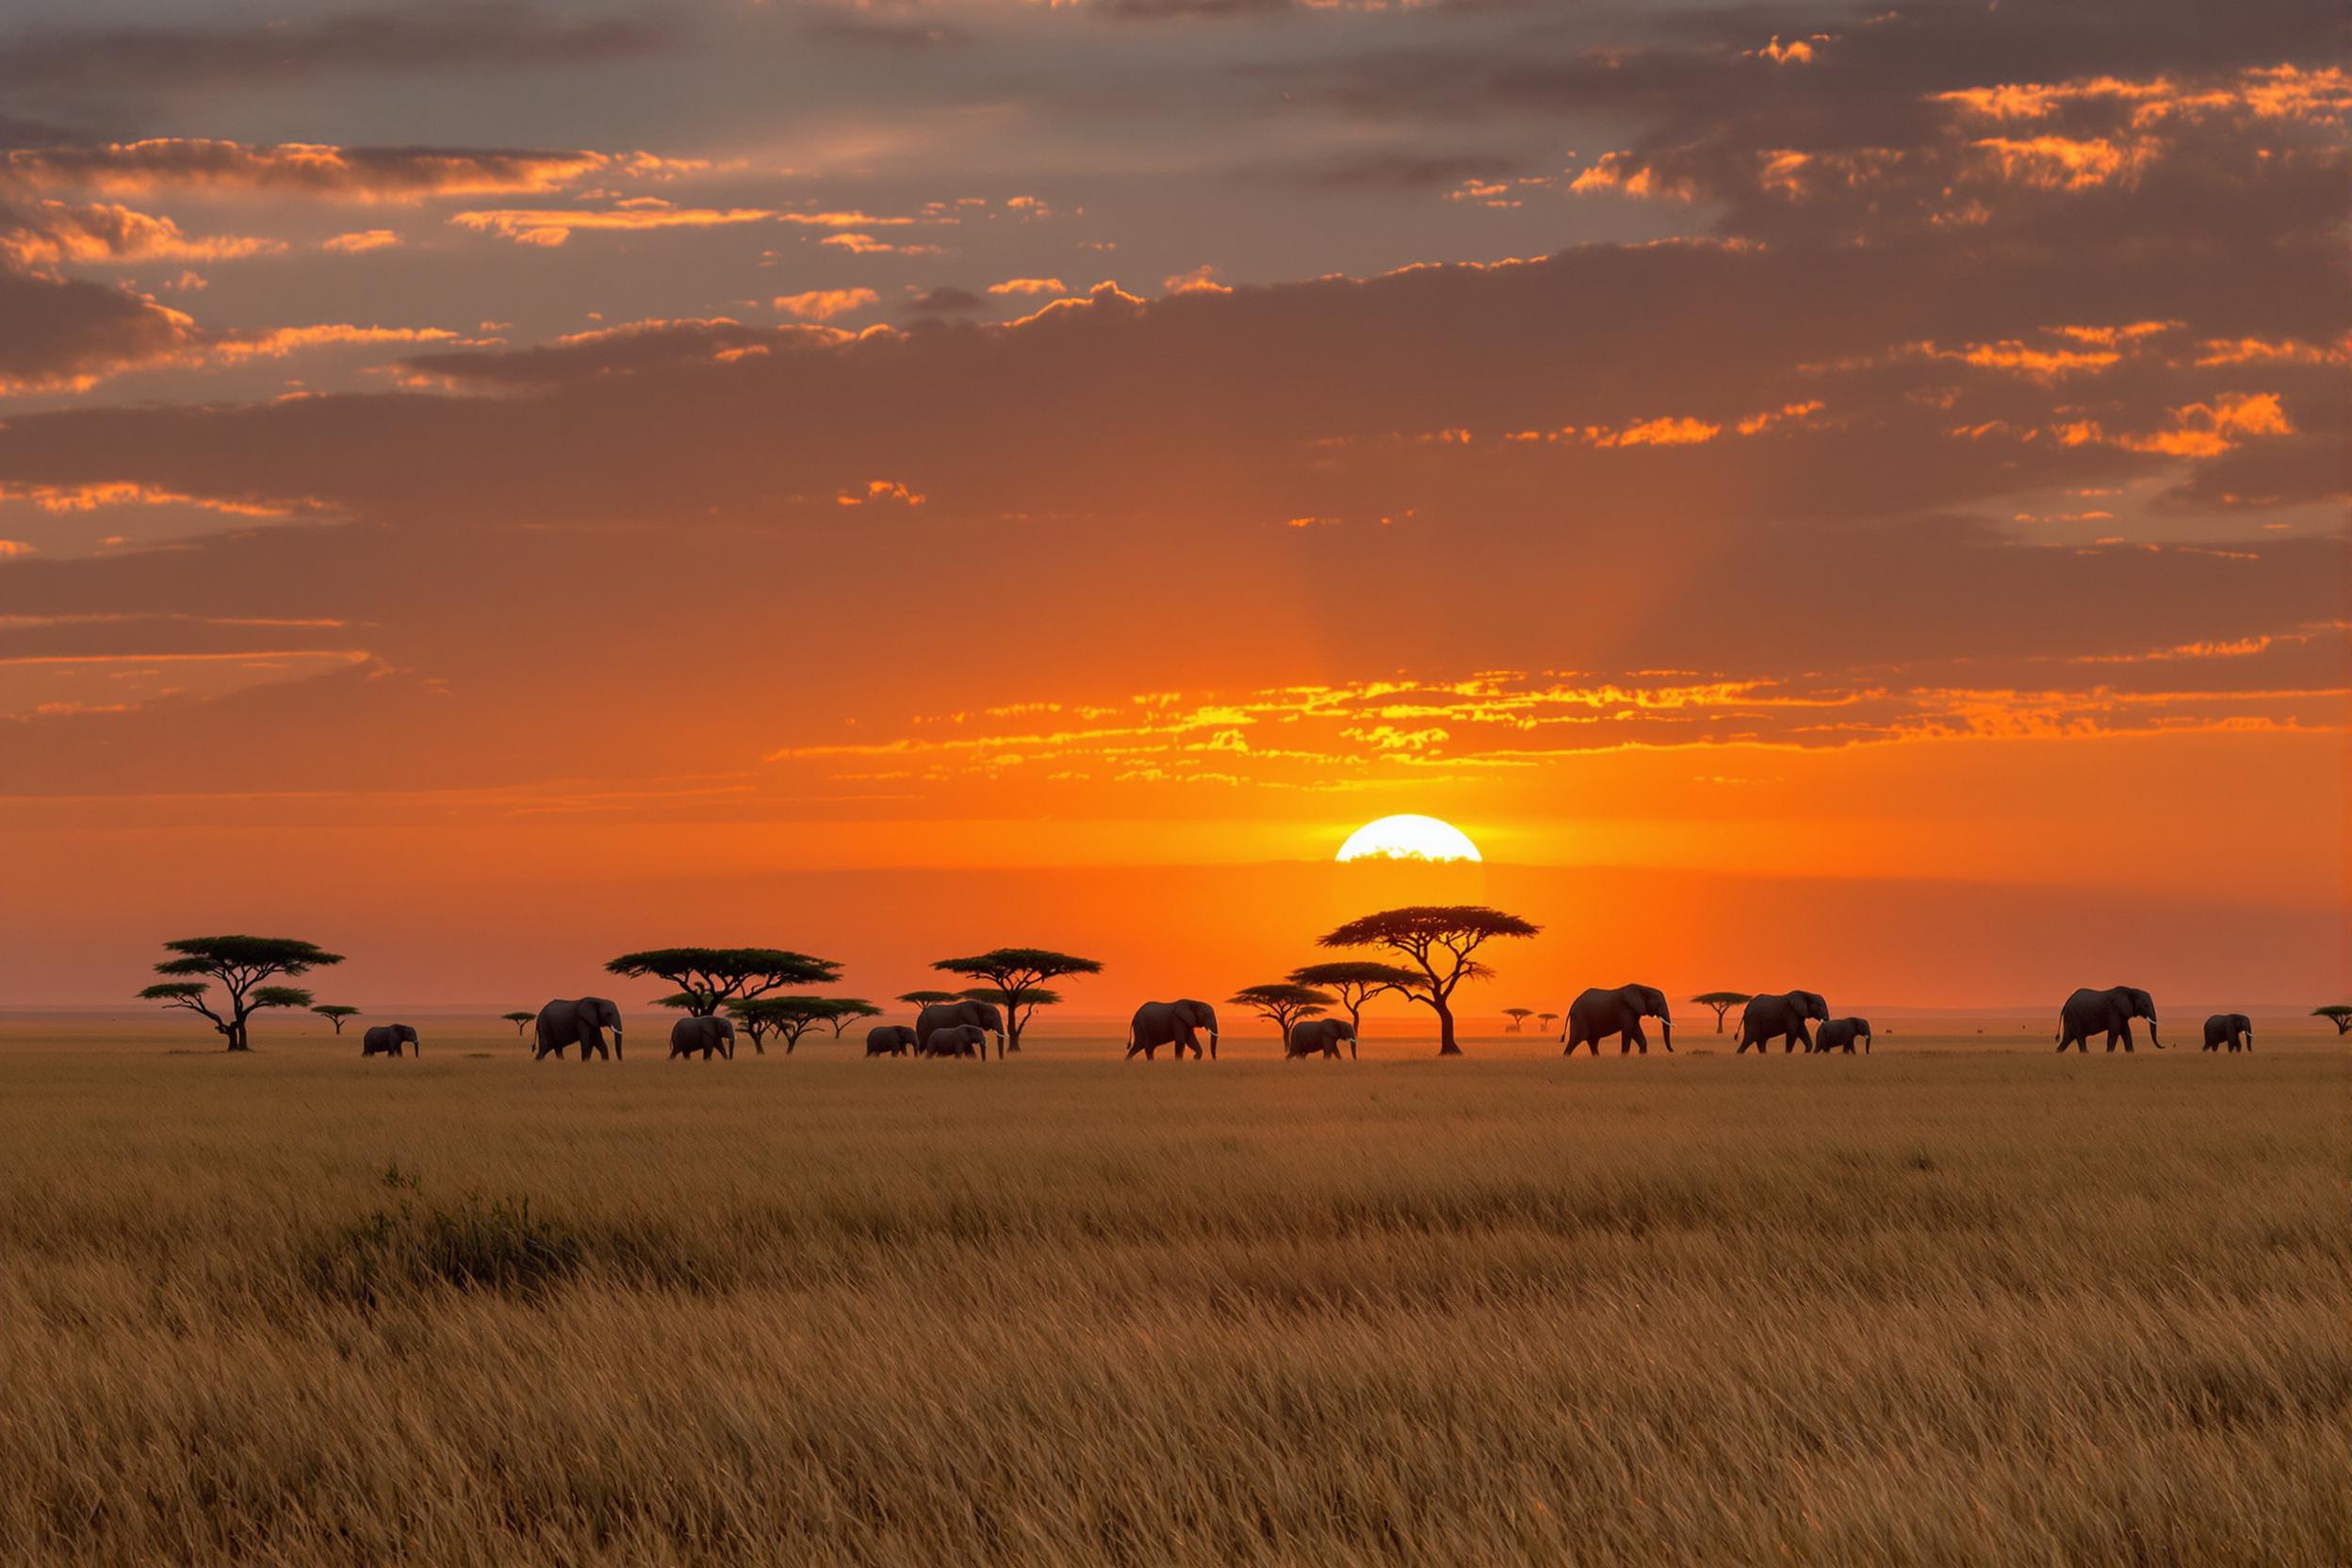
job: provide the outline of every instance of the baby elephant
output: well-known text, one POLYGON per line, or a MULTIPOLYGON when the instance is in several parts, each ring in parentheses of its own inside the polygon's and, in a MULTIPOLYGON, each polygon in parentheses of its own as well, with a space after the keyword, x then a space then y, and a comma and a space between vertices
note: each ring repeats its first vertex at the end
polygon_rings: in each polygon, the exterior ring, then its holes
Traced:
POLYGON ((1331 1059, 1338 1059, 1340 1042, 1346 1041, 1351 1059, 1356 1052, 1356 1037, 1353 1025, 1346 1020, 1327 1019, 1308 1019, 1293 1023, 1285 1041, 1285 1059, 1295 1059, 1316 1055, 1331 1059))
POLYGON ((1823 1021, 1818 1030, 1814 1050, 1820 1054, 1841 1050, 1845 1054, 1854 1054, 1855 1038, 1861 1039, 1865 1054, 1870 1052, 1871 1037, 1870 1025, 1867 1020, 1855 1016, 1823 1021))
POLYGON ((2234 1054, 2242 1048, 2250 1053, 2253 1049, 2250 1020, 2246 1014, 2213 1014, 2205 1021, 2203 1032, 2203 1051, 2213 1052, 2226 1044, 2228 1051, 2234 1054))
POLYGON ((671 1039, 670 1059, 692 1055, 698 1050, 704 1060, 710 1060, 715 1051, 731 1060, 735 1054, 736 1030, 732 1021, 722 1016, 681 1018, 674 1023, 671 1039))
POLYGON ((405 1024, 387 1024, 369 1027, 363 1037, 362 1057, 384 1054, 398 1058, 405 1043, 415 1054, 421 1054, 416 1030, 405 1024))
POLYGON ((935 1028, 922 1043, 919 1054, 926 1056, 948 1057, 984 1056, 988 1032, 977 1025, 964 1024, 935 1028))
POLYGON ((917 1041, 914 1028, 904 1025, 886 1025, 871 1028, 866 1035, 866 1055, 873 1056, 887 1054, 894 1057, 917 1051, 917 1041))

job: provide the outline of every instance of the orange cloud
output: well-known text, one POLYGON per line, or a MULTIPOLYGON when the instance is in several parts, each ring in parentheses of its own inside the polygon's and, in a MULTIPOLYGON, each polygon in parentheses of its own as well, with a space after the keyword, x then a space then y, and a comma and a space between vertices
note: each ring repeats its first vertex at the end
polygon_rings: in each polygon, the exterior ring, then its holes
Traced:
POLYGON ((1068 293, 1068 287, 1061 279, 1054 277, 1041 278, 1017 277, 988 286, 988 292, 993 295, 1045 296, 1058 296, 1068 293))
POLYGON ((404 242, 396 231, 378 228, 341 234, 321 242, 321 249, 330 253, 354 254, 400 246, 404 242))
POLYGON ((1978 139, 1972 144, 2001 180, 2035 188, 2076 191, 2102 185, 2134 172, 2149 152, 2136 145, 2120 145, 2103 138, 2077 139, 2050 134, 2025 139, 1995 138, 1978 139))
POLYGON ((546 246, 562 245, 573 232, 639 232, 678 228, 709 228, 781 220, 785 215, 760 208, 674 208, 665 204, 592 209, 508 208, 463 211, 449 218, 449 223, 480 232, 492 232, 519 243, 546 246))
POLYGON ((895 244, 881 240, 863 233, 844 233, 828 236, 821 241, 823 245, 843 249, 854 254, 894 254, 913 256, 942 254, 940 247, 928 244, 895 244))
POLYGON ((286 250, 281 241, 247 237, 188 237, 170 218, 142 213, 112 203, 78 206, 49 199, 14 214, 0 205, 0 258, 23 268, 62 263, 101 264, 149 261, 215 261, 275 253, 286 250))
POLYGON ((802 320, 822 321, 875 304, 878 297, 872 288, 857 287, 846 289, 822 289, 777 297, 773 302, 774 308, 802 320))
POLYGON ((1600 426, 1586 426, 1581 436, 1588 445, 1604 448, 1694 445, 1711 441, 1721 433, 1722 425, 1688 417, 1659 417, 1619 429, 1600 426))
POLYGON ((562 188, 592 174, 608 172, 640 172, 644 166, 626 158, 584 151, 441 151, 418 148, 374 148, 299 143, 266 145, 223 140, 165 138, 108 144, 15 150, 0 157, 0 180, 34 188, 88 189, 111 194, 139 194, 170 188, 226 192, 277 191, 357 201, 411 201, 432 196, 545 192, 562 188))

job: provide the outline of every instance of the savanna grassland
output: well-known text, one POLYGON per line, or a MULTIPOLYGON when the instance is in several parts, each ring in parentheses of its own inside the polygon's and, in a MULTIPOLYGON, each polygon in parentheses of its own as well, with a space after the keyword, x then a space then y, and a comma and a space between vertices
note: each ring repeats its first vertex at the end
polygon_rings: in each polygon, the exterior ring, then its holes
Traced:
POLYGON ((19 1562, 1170 1564, 1428 1562, 2322 1564, 2352 1561, 2352 1261, 2344 1053, 2316 1036, 2230 1058, 2184 1050, 2071 1058, 1902 1036, 1868 1057, 1738 1059, 1690 1026, 1679 1056, 1561 1062, 1540 1044, 1472 1042, 1472 1059, 1281 1064, 1237 1032, 1214 1068, 1125 1065, 1060 1040, 1006 1064, 850 1060, 851 1047, 814 1039, 792 1058, 665 1064, 650 1034, 621 1067, 532 1064, 508 1031, 431 1027, 422 1059, 360 1062, 355 1041, 275 1040, 231 1059, 199 1032, 143 1022, 120 1034, 10 1024, 0 1046, 0 1554, 19 1562))

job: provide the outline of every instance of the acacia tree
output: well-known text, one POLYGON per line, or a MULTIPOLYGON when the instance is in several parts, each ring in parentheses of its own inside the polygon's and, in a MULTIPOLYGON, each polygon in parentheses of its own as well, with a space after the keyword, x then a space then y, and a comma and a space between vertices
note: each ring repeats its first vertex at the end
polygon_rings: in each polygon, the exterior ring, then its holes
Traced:
POLYGON ((1560 1015, 1554 1012, 1544 1011, 1537 1014, 1541 1033, 1548 1035, 1551 1022, 1557 1019, 1560 1015))
MULTIPOLYGON (((785 950, 760 948, 679 947, 628 953, 606 963, 607 972, 629 978, 658 976, 678 987, 687 1011, 694 1016, 711 1016, 733 1000, 757 997, 787 986, 832 984, 838 980, 841 967, 837 962, 785 950)), ((663 1004, 678 1004, 666 998, 663 1004)))
POLYGON ((248 1021, 253 1012, 269 1007, 311 1007, 314 996, 301 988, 266 984, 280 976, 294 977, 344 961, 343 956, 325 952, 308 941, 286 939, 225 936, 179 939, 163 944, 178 956, 155 964, 155 972, 172 978, 140 990, 139 998, 190 1010, 207 1019, 226 1039, 228 1052, 251 1050, 248 1021), (206 996, 214 982, 224 989, 226 1013, 216 1011, 206 996))
POLYGON ((1319 939, 1325 947, 1381 947, 1406 957, 1420 972, 1401 992, 1435 1011, 1440 1026, 1440 1056, 1461 1055, 1450 999, 1464 980, 1490 978, 1494 971, 1472 956, 1489 939, 1536 936, 1540 927, 1515 915, 1480 906, 1411 906, 1381 911, 1347 923, 1319 939))
MULTIPOLYGON (((1059 991, 1040 987, 1029 987, 1021 989, 1010 998, 1010 1005, 1006 1012, 1007 1030, 1014 1038, 1025 1028, 1037 1007, 1057 1005, 1064 1001, 1059 991)), ((1007 1000, 1004 994, 990 988, 972 988, 955 994, 956 999, 1004 1004, 1007 1000)))
POLYGON ((780 996, 765 995, 727 1003, 727 1011, 750 1037, 758 1054, 764 1054, 764 1040, 772 1033, 782 1040, 786 1054, 792 1054, 800 1038, 816 1025, 830 1022, 848 1004, 870 1006, 858 999, 842 999, 796 994, 780 996))
POLYGON ((1241 1006, 1276 1024, 1280 1040, 1287 1053, 1290 1029, 1297 1021, 1322 1014, 1338 1000, 1330 993, 1294 982, 1285 982, 1247 987, 1228 999, 1229 1004, 1241 1006))
POLYGON ((934 969, 988 983, 980 999, 998 1004, 1005 1015, 1006 1035, 999 1052, 1021 1050, 1021 1029, 1026 1014, 1015 1017, 1021 993, 1045 986, 1050 981, 1066 975, 1100 973, 1102 966, 1099 961, 1046 949, 1006 947, 968 957, 942 959, 932 964, 934 969))
POLYGON ((1717 1034, 1723 1033, 1724 1016, 1729 1006, 1743 1004, 1752 999, 1749 994, 1726 990, 1718 990, 1700 994, 1690 999, 1695 1004, 1708 1005, 1714 1010, 1717 1020, 1717 1034))
POLYGON ((1536 1016, 1534 1010, 1522 1007, 1504 1008, 1503 1015, 1511 1020, 1511 1023, 1507 1025, 1506 1032, 1515 1032, 1524 1033, 1524 1026, 1527 1019, 1536 1016))
POLYGON ((840 1038, 845 1027, 851 1022, 863 1019, 883 1016, 884 1009, 862 998, 835 998, 835 1012, 828 1020, 835 1038, 840 1038))
POLYGON ((924 1006, 958 1001, 958 992, 936 989, 915 989, 899 995, 894 999, 901 1003, 910 1004, 919 1010, 924 1006))
POLYGON ((2314 1009, 2311 1016, 2327 1018, 2336 1024, 2340 1035, 2352 1031, 2352 1005, 2328 1005, 2314 1009))
POLYGON ((352 1017, 360 1014, 361 1010, 353 1006, 337 1004, 312 1005, 311 1011, 327 1019, 333 1024, 335 1034, 339 1037, 344 1022, 352 1017))
POLYGON ((518 1010, 505 1013, 500 1015, 501 1020, 514 1023, 518 1037, 522 1036, 526 1027, 534 1022, 537 1016, 534 1012, 518 1010))
POLYGON ((1294 969, 1287 977, 1293 984, 1332 991, 1348 1012, 1356 1036, 1362 1037, 1362 1008, 1372 997, 1390 991, 1402 992, 1414 982, 1415 974, 1397 966, 1374 960, 1349 959, 1315 963, 1294 969))

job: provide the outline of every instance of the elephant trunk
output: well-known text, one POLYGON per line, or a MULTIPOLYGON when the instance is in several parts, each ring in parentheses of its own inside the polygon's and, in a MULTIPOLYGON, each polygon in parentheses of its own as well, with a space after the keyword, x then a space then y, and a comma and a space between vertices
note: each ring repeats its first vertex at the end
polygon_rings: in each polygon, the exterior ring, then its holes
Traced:
POLYGON ((2149 1016, 2147 1021, 2149 1026, 2149 1037, 2151 1046, 2157 1049, 2165 1049, 2158 1036, 2157 1021, 2153 1016, 2149 1016))
POLYGON ((617 1025, 612 1032, 612 1048, 615 1060, 620 1060, 623 1056, 623 1032, 617 1025))
POLYGON ((1211 1059, 1217 1059, 1218 1033, 1213 1028, 1209 1032, 1209 1055, 1211 1059))
POLYGON ((1672 1041, 1673 1034, 1673 1026, 1671 1019, 1660 1015, 1662 1041, 1665 1050, 1671 1053, 1673 1049, 1672 1041))

